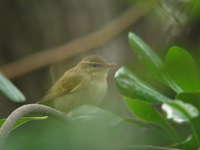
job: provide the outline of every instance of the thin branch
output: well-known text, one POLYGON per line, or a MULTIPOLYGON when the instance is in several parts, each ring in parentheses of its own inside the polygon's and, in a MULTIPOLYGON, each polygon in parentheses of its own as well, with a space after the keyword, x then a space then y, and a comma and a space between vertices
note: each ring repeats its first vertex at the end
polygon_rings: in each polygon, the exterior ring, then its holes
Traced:
POLYGON ((22 117, 23 117, 29 114, 34 112, 41 113, 47 115, 54 116, 58 118, 65 118, 64 115, 65 117, 64 113, 61 112, 57 110, 50 107, 38 104, 28 104, 20 107, 13 111, 8 117, 0 129, 0 138, 1 144, 0 142, 1 146, 2 144, 12 130, 17 121, 22 117))
POLYGON ((5 74, 7 77, 11 78, 15 78, 26 74, 37 69, 38 69, 65 59, 75 56, 79 54, 99 47, 111 40, 118 35, 128 27, 135 22, 140 18, 145 15, 155 7, 154 5, 149 5, 149 3, 145 1, 146 2, 141 2, 136 5, 125 12, 120 16, 106 25, 102 28, 95 32, 89 34, 85 36, 74 40, 60 47, 52 49, 39 52, 21 59, 15 62, 5 65, 0 68, 1 72, 5 74))

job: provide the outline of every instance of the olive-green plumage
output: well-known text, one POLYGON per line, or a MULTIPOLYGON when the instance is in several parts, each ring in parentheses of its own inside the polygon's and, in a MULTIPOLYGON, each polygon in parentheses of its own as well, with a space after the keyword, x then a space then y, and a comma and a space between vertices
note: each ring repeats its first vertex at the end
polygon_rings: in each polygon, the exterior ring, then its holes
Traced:
POLYGON ((115 66, 111 64, 107 64, 101 57, 95 56, 90 56, 85 58, 79 63, 74 67, 64 73, 64 74, 52 87, 42 101, 39 102, 39 103, 47 105, 57 109, 64 112, 68 112, 74 108, 84 104, 94 104, 94 105, 98 104, 101 99, 105 96, 107 89, 107 75, 110 67, 115 66))

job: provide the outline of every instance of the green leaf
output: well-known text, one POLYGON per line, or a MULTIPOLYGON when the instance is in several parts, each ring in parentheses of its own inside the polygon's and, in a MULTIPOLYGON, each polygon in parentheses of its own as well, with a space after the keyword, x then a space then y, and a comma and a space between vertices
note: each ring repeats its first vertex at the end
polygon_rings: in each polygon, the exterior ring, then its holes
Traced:
POLYGON ((169 75, 171 79, 185 91, 195 91, 200 89, 200 73, 198 68, 194 60, 190 54, 185 50, 181 48, 177 47, 173 47, 171 48, 170 48, 166 56, 165 64, 165 68, 169 75))
POLYGON ((134 145, 132 146, 127 146, 127 148, 122 148, 125 150, 182 150, 180 149, 168 147, 164 147, 149 145, 134 145))
POLYGON ((15 132, 15 136, 12 136, 7 142, 7 146, 5 150, 9 149, 22 150, 32 147, 35 149, 39 149, 43 148, 50 149, 66 149, 66 145, 69 150, 88 149, 96 150, 99 149, 105 150, 118 149, 124 149, 124 147, 128 145, 143 144, 148 144, 152 145, 159 142, 164 145, 168 144, 173 143, 165 133, 161 129, 157 127, 151 126, 147 129, 136 126, 132 123, 128 122, 123 118, 111 112, 102 109, 95 106, 88 105, 84 105, 71 111, 67 116, 67 121, 58 121, 54 119, 49 119, 43 123, 42 122, 39 130, 38 127, 31 124, 27 125, 27 130, 18 130, 18 132, 15 132), (19 143, 23 140, 23 144, 19 143))
MULTIPOLYGON (((28 121, 35 120, 43 120, 48 118, 48 116, 44 116, 40 117, 24 117, 19 119, 16 123, 13 129, 14 129, 28 122, 28 121)), ((6 119, 0 119, 0 126, 2 126, 6 119)))
MULTIPOLYGON (((185 93, 181 93, 176 96, 176 98, 182 100, 180 101, 186 102, 193 105, 194 106, 200 110, 200 92, 183 92, 185 93)), ((200 127, 199 129, 200 123, 200 116, 196 117, 198 118, 193 118, 191 121, 193 125, 193 127, 195 131, 198 135, 199 138, 200 136, 200 127)))
POLYGON ((184 122, 188 122, 194 118, 198 117, 199 116, 199 112, 197 108, 192 105, 187 103, 185 103, 179 100, 175 100, 164 104, 162 104, 162 109, 166 112, 168 120, 169 119, 171 119, 175 121, 176 122, 180 123, 184 122))
POLYGON ((17 102, 25 102, 26 99, 24 95, 11 83, 12 82, 8 80, 4 75, 0 73, 0 91, 12 101, 17 102))
POLYGON ((196 138, 193 136, 191 135, 188 137, 180 143, 178 143, 174 145, 173 146, 173 147, 177 147, 182 148, 185 150, 194 150, 198 149, 198 144, 196 142, 196 138))
POLYGON ((73 110, 67 114, 67 116, 69 120, 86 120, 84 121, 94 120, 98 118, 98 120, 105 120, 102 122, 106 122, 109 123, 109 121, 112 125, 116 125, 123 121, 124 121, 124 119, 110 112, 104 110, 95 106, 89 105, 84 105, 80 107, 77 107, 79 108, 73 110))
POLYGON ((167 97, 158 92, 151 87, 147 85, 147 84, 143 82, 137 77, 128 69, 124 67, 122 67, 116 72, 115 77, 117 86, 122 94, 125 96, 135 99, 139 99, 147 102, 154 103, 161 103, 166 102, 171 100, 167 97))
POLYGON ((192 6, 190 7, 192 7, 190 11, 190 12, 192 15, 193 18, 194 16, 194 19, 199 19, 200 17, 200 1, 198 0, 192 0, 191 3, 192 6))
POLYGON ((128 36, 129 38, 129 42, 133 50, 135 50, 139 56, 139 58, 143 61, 145 61, 155 69, 157 70, 161 70, 159 69, 162 68, 163 63, 159 56, 141 39, 135 34, 130 32, 128 36))
POLYGON ((168 120, 169 119, 171 119, 178 123, 186 122, 189 123, 190 127, 191 127, 192 131, 193 140, 192 141, 194 142, 195 146, 199 145, 200 137, 198 133, 200 133, 199 126, 199 112, 197 108, 190 104, 186 103, 183 102, 179 100, 174 100, 176 101, 171 101, 170 103, 162 105, 162 109, 166 112, 168 120))
POLYGON ((189 103, 193 105, 200 110, 200 92, 198 91, 194 91, 196 92, 183 92, 177 95, 176 98, 181 100, 187 103, 189 103))
POLYGON ((113 125, 116 124, 116 125, 122 122, 125 122, 133 124, 138 126, 139 127, 145 128, 149 128, 149 124, 146 123, 139 120, 127 118, 122 118, 108 111, 102 109, 95 106, 89 105, 83 105, 73 110, 67 114, 68 119, 73 121, 74 120, 79 120, 92 121, 97 122, 94 120, 99 119, 97 120, 102 120, 103 122, 107 122, 108 125, 111 121, 113 125), (117 123, 114 123, 115 122, 117 123))
POLYGON ((171 79, 168 75, 169 74, 163 73, 163 67, 164 65, 162 59, 152 50, 150 46, 149 46, 141 39, 137 35, 133 33, 129 33, 128 38, 129 36, 129 42, 131 46, 132 49, 137 53, 139 58, 141 62, 145 64, 146 68, 148 69, 150 73, 153 73, 156 78, 160 80, 165 84, 170 87, 176 92, 178 93, 182 92, 182 89, 174 82, 171 79))
POLYGON ((167 121, 164 116, 161 115, 152 105, 152 104, 139 100, 133 99, 126 97, 125 98, 126 102, 128 105, 132 113, 141 119, 142 119, 148 122, 158 125, 168 132, 172 137, 173 139, 177 137, 177 136, 174 130, 167 121))
POLYGON ((148 122, 157 124, 158 125, 162 126, 166 123, 164 119, 162 118, 161 114, 157 111, 156 110, 152 105, 146 102, 140 100, 128 98, 129 97, 125 97, 125 100, 129 107, 132 113, 141 119, 142 119, 148 122))

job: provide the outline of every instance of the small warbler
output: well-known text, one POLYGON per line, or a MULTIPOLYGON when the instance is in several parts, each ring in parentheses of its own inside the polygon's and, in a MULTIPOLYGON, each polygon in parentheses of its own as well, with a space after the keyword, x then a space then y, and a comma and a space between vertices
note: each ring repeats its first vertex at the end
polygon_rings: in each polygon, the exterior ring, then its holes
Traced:
POLYGON ((57 109, 64 112, 68 112, 73 109, 79 106, 86 104, 90 104, 95 105, 99 103, 101 99, 102 100, 106 93, 107 89, 107 78, 108 72, 111 68, 117 66, 114 64, 109 64, 102 58, 98 56, 89 56, 85 58, 84 58, 74 67, 69 70, 67 70, 64 74, 50 89, 47 94, 40 103, 57 109))

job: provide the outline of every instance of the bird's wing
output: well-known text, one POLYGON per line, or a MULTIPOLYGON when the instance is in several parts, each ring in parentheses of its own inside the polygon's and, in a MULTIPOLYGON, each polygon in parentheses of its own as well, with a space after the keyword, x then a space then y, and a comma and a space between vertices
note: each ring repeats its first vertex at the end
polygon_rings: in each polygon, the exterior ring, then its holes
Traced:
POLYGON ((43 99, 43 100, 38 103, 47 103, 51 100, 55 100, 53 99, 72 93, 77 91, 81 86, 82 88, 83 82, 84 84, 83 76, 80 75, 75 72, 73 72, 69 71, 65 73, 52 87, 48 92, 46 96, 43 99))

